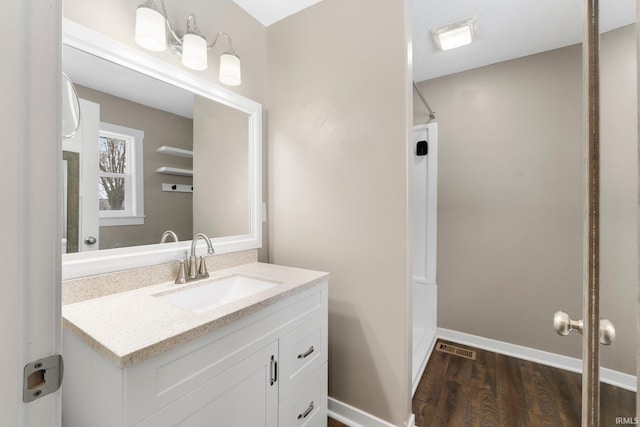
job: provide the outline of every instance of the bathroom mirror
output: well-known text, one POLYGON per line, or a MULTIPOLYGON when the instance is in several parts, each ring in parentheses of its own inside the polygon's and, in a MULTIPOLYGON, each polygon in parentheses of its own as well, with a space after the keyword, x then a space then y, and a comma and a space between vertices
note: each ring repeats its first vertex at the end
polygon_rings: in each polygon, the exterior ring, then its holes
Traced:
POLYGON ((77 133, 81 119, 81 115, 79 101, 75 88, 66 74, 62 73, 62 109, 61 113, 62 119, 62 138, 67 139, 71 138, 77 133))
POLYGON ((193 235, 202 232, 211 237, 217 253, 261 247, 261 105, 188 72, 70 21, 63 20, 63 69, 69 76, 78 94, 82 119, 78 133, 63 142, 63 279, 148 265, 183 258, 193 235), (172 237, 160 244, 163 232, 172 230, 180 241, 176 243, 172 237))

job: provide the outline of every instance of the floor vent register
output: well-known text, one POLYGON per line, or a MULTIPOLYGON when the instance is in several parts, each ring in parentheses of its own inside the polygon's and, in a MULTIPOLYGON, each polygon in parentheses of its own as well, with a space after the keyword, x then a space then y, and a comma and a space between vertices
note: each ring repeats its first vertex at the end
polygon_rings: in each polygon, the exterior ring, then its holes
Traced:
POLYGON ((436 350, 442 352, 462 357, 472 360, 476 360, 476 351, 466 349, 445 343, 439 342, 436 347, 436 350))

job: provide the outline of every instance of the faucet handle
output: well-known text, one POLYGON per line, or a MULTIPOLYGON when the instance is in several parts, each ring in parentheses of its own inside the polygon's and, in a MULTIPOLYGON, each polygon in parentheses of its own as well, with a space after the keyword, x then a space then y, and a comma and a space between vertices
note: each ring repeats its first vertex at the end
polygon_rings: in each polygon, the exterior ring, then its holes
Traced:
POLYGON ((200 259, 199 268, 198 272, 199 276, 204 277, 209 277, 209 273, 208 273, 205 259, 201 256, 200 259))
POLYGON ((182 284, 186 283, 185 263, 183 261, 179 261, 178 273, 175 280, 174 284, 182 284))

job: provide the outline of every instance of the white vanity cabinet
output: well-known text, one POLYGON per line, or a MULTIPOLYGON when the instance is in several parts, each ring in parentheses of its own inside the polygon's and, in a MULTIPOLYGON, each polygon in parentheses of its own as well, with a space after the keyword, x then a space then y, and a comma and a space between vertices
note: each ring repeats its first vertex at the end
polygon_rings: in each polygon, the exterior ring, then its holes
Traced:
POLYGON ((156 356, 124 368, 117 365, 65 329, 64 338, 65 377, 63 383, 63 427, 108 427, 125 426, 154 427, 173 426, 276 427, 325 426, 327 417, 327 298, 328 286, 326 281, 299 292, 156 356))

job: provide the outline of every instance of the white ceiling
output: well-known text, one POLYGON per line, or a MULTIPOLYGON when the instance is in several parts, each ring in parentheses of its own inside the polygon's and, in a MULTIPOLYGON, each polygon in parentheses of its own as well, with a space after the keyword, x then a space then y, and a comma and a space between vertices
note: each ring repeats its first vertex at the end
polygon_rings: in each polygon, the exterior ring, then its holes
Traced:
MULTIPOLYGON (((413 37, 413 52, 414 78, 417 82, 462 71, 579 43, 582 35, 583 0, 408 0, 413 37), (477 16, 477 39, 472 45, 444 52, 436 50, 429 31, 473 16, 477 16)), ((316 3, 321 0, 233 0, 240 6, 264 25, 268 26, 316 3)), ((601 30, 605 32, 635 22, 635 0, 602 0, 600 4, 601 30)))
MULTIPOLYGON (((412 23, 414 76, 416 82, 554 49, 580 43, 582 35, 583 0, 409 0, 409 11, 412 23), (429 31, 473 16, 477 16, 477 38, 471 45, 448 51, 436 50, 429 31)), ((635 22, 635 0, 602 0, 600 4, 600 30, 604 32, 635 22)))
POLYGON ((321 0, 232 0, 266 27, 315 4, 321 0))

